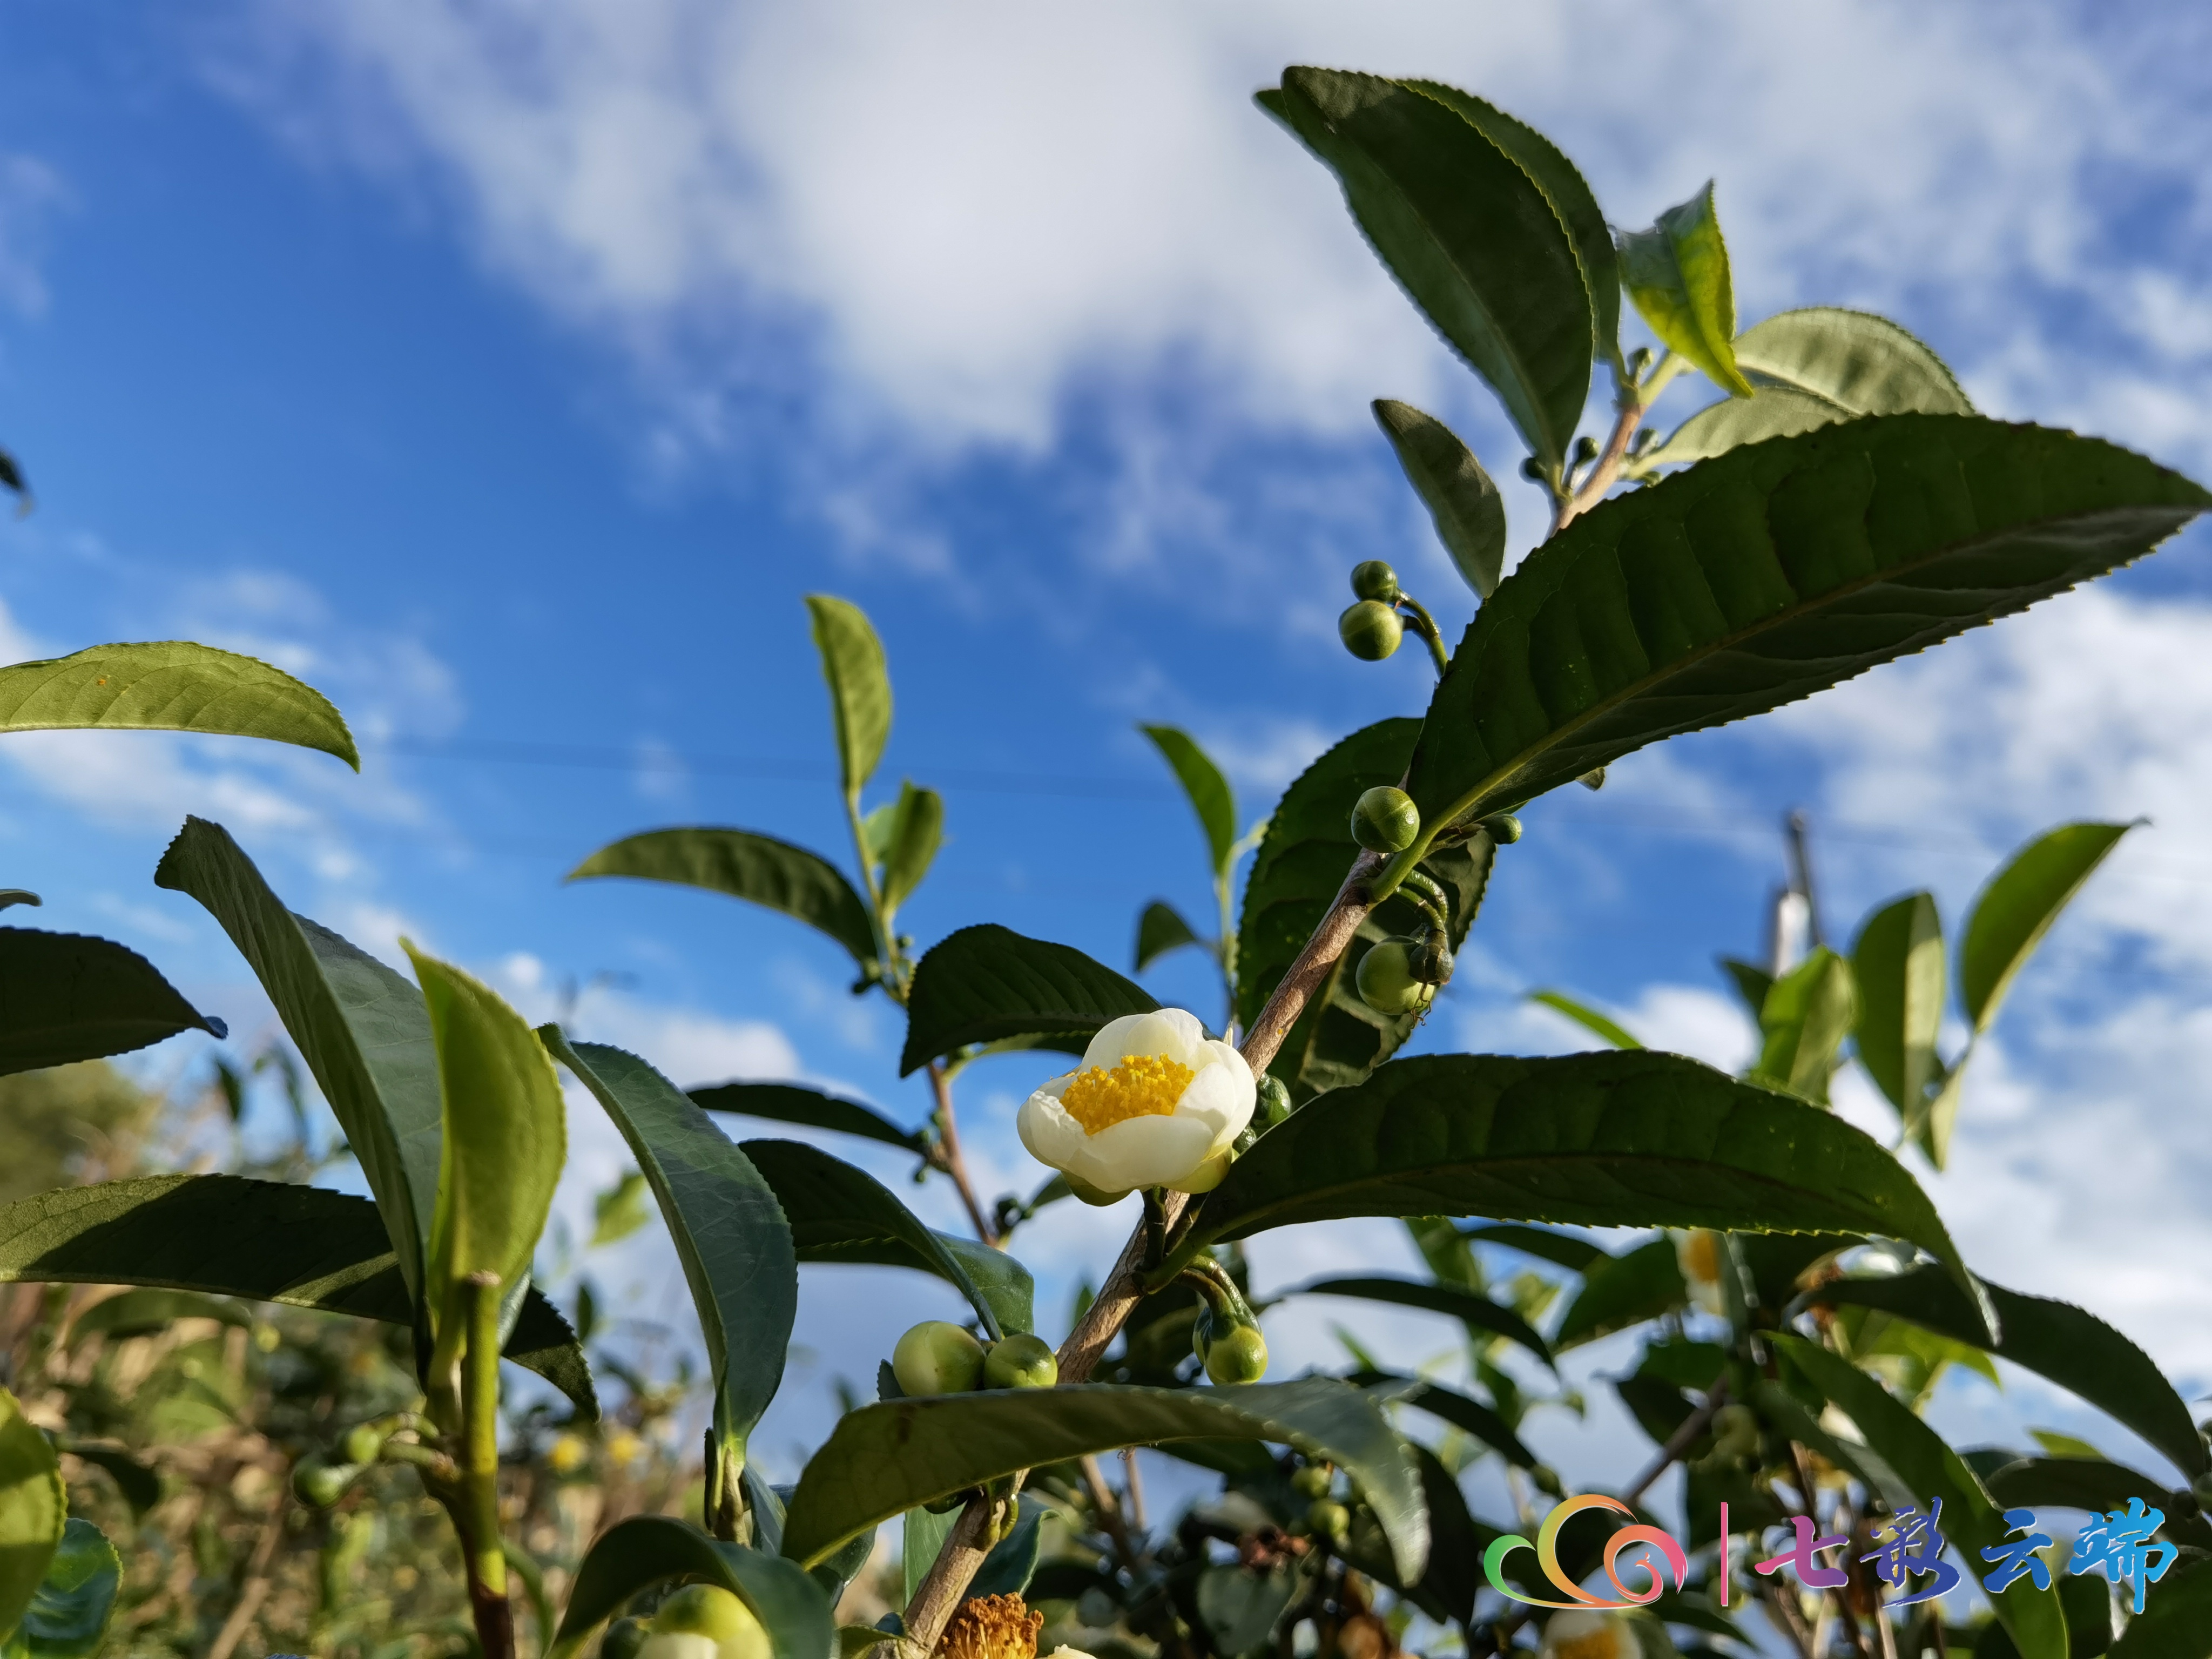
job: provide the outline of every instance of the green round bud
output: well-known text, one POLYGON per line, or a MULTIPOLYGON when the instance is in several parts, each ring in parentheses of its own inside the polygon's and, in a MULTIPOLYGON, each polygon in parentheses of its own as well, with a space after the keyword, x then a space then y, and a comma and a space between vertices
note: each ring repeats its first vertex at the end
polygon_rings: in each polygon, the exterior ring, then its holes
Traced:
POLYGON ((1403 623, 1396 612, 1389 606, 1373 600, 1363 600, 1346 609, 1340 617, 1340 636, 1347 651, 1362 660, 1378 661, 1389 658, 1398 647, 1402 637, 1403 623))
POLYGON ((1308 1529, 1316 1535, 1334 1540, 1342 1538, 1349 1528, 1350 1513, 1345 1504, 1323 1498, 1310 1504, 1305 1518, 1308 1529))
POLYGON ((340 1501, 362 1473, 361 1467, 352 1464, 334 1466, 311 1459, 295 1465, 293 1475, 294 1490, 301 1502, 313 1508, 329 1508, 340 1501))
POLYGON ((1522 826, 1517 817, 1510 813, 1498 813, 1480 820, 1479 827, 1487 832, 1494 842, 1500 845, 1515 844, 1522 836, 1522 826))
POLYGON ((1366 789, 1358 799, 1350 820, 1353 839, 1365 849, 1380 854, 1398 854, 1412 845, 1419 833, 1421 820, 1418 807, 1406 792, 1386 785, 1366 789))
POLYGON ((984 1386, 994 1389, 1049 1388, 1058 1382, 1059 1365, 1053 1349, 1037 1336, 1027 1334, 1014 1334, 991 1346, 985 1355, 984 1386))
POLYGON ((1413 970, 1412 957, 1414 941, 1401 937, 1383 939, 1369 949, 1359 963, 1354 979, 1360 999, 1378 1013, 1397 1017, 1423 1009, 1433 1000, 1436 987, 1421 980, 1413 970))
POLYGON ((1257 1097, 1254 1121, 1260 1125, 1263 1132, 1285 1121, 1293 1109, 1287 1087, 1280 1079, 1269 1073, 1262 1073, 1256 1081, 1257 1097))
POLYGON ((1222 1386, 1256 1382, 1265 1376, 1267 1366, 1267 1348, 1263 1334, 1255 1325, 1237 1324, 1216 1335, 1204 1355, 1205 1367, 1209 1381, 1222 1386))
POLYGON ((386 1435, 373 1425, 358 1425, 348 1432, 341 1445, 347 1462, 363 1465, 374 1462, 380 1454, 386 1435))
POLYGON ((693 1583, 679 1588, 663 1602, 652 1620, 650 1635, 640 1651, 640 1659, 654 1659, 655 1638, 672 1636, 705 1637, 717 1644, 716 1659, 772 1659, 772 1644, 766 1631, 751 1610, 733 1592, 717 1585, 693 1583))
POLYGON ((981 1344, 964 1328, 944 1321, 927 1321, 915 1325, 902 1335, 896 1346, 892 1359, 893 1372, 901 1389, 909 1395, 920 1396, 966 1392, 978 1388, 983 1374, 985 1358, 981 1344))
POLYGON ((1313 1500, 1326 1498, 1331 1491, 1334 1478, 1332 1471, 1325 1466, 1309 1464, 1297 1468, 1291 1477, 1291 1487, 1299 1495, 1313 1500))
POLYGON ((1389 563, 1379 560, 1369 560, 1356 566, 1351 574, 1351 588, 1358 599, 1391 605, 1399 599, 1401 591, 1395 570, 1389 563))
POLYGON ((611 1624, 601 1638, 599 1647, 599 1659, 634 1659, 649 1634, 648 1627, 645 1621, 634 1618, 623 1618, 611 1624))

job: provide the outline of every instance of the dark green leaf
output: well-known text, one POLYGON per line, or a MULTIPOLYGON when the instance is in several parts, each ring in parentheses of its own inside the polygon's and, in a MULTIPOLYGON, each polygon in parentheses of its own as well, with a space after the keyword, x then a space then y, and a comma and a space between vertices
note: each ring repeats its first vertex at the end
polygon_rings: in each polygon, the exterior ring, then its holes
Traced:
POLYGON ((1558 991, 1547 989, 1530 993, 1527 1000, 1551 1008, 1618 1049, 1641 1049, 1644 1046, 1622 1026, 1596 1010, 1558 991))
POLYGON ((934 1513, 924 1507, 909 1508, 903 1516, 901 1543, 902 1571, 904 1582, 903 1603, 910 1603, 959 1517, 957 1508, 934 1513))
POLYGON ((942 797, 935 791, 903 781, 890 828, 889 844, 883 859, 882 894, 885 916, 894 914, 919 885, 933 863, 942 838, 944 808, 942 797))
POLYGON ((678 1251, 701 1326, 715 1389, 714 1432, 738 1453, 780 1385, 796 1311, 797 1268, 792 1235, 770 1185, 702 1109, 645 1062, 618 1048, 588 1043, 569 1045, 557 1026, 547 1025, 538 1032, 549 1051, 583 1082, 617 1125, 649 1183, 678 1251))
POLYGON ((43 901, 40 895, 24 889, 9 888, 0 890, 0 909, 19 905, 42 907, 43 901))
POLYGON ((1192 1593, 1199 1619, 1212 1644, 1212 1652, 1233 1656, 1248 1654, 1270 1647, 1274 1627, 1305 1583, 1296 1565, 1281 1564, 1264 1572, 1227 1562, 1202 1566, 1192 1593))
POLYGON ((1187 733, 1171 726, 1139 725, 1139 729, 1153 743, 1176 775, 1198 817, 1208 844, 1212 870, 1217 878, 1226 876, 1237 838, 1236 808, 1232 789, 1217 765, 1187 733))
POLYGON ((1482 1583, 1480 1565, 1484 1549, 1495 1534, 1480 1526, 1468 1511, 1463 1493, 1454 1476, 1428 1448, 1415 1444, 1411 1448, 1420 1468, 1425 1502, 1430 1518, 1432 1544, 1424 1575, 1413 1589, 1449 1618, 1466 1626, 1471 1620, 1482 1583))
POLYGON ((1460 818, 1507 810, 1660 738, 1762 713, 2057 592, 2142 556, 2212 502, 2198 485, 2122 449, 2069 434, 1959 416, 1896 416, 1871 418, 1739 450, 1591 509, 1525 559, 1478 613, 1434 695, 1407 783, 1430 835, 1460 818))
POLYGON ((1924 1267, 1892 1278, 1844 1278, 1820 1285, 1803 1300, 1881 1309, 1941 1335, 1983 1348, 2067 1389, 2142 1437, 2191 1478, 2212 1471, 2212 1462, 2186 1405, 2146 1354, 2130 1340, 2095 1316, 2063 1302, 2017 1293, 1984 1280, 1984 1287, 1999 1317, 2001 1340, 1990 1344, 1978 1332, 1971 1305, 1954 1282, 1936 1270, 1924 1267))
POLYGON ((1008 1254, 938 1235, 924 1225, 889 1190, 866 1172, 804 1142, 751 1139, 740 1148, 774 1190, 788 1223, 799 1261, 871 1262, 909 1267, 942 1277, 969 1301, 989 1334, 1030 1328, 1033 1288, 1029 1273, 1008 1254))
POLYGON ((1657 1317, 1686 1304, 1688 1296, 1672 1240, 1662 1237, 1587 1270, 1583 1287, 1563 1316, 1553 1341, 1563 1350, 1657 1317))
POLYGON ((1508 1462, 1526 1470, 1537 1468, 1540 1461, 1526 1447, 1496 1411, 1462 1393, 1437 1383, 1377 1371, 1362 1370, 1348 1379, 1389 1401, 1424 1411, 1454 1426, 1499 1453, 1508 1462))
MULTIPOLYGON (((1340 742, 1291 785, 1271 817, 1246 887, 1238 945, 1238 1019, 1248 1030, 1325 914, 1360 852, 1349 828, 1352 808, 1365 788, 1401 783, 1421 726, 1413 720, 1393 720, 1366 727, 1340 742)), ((1419 915, 1404 895, 1395 895, 1370 914, 1286 1036, 1269 1068, 1301 1103, 1320 1091, 1358 1083, 1395 1052, 1412 1034, 1418 1016, 1389 1018, 1369 1008, 1356 994, 1357 966, 1374 943, 1417 927, 1419 915)), ((1451 946, 1460 948, 1481 902, 1494 851, 1489 835, 1479 832, 1468 842, 1432 849, 1424 866, 1447 894, 1451 946)))
POLYGON ((1765 969, 1736 958, 1721 957, 1719 963, 1742 1000, 1753 1022, 1757 1022, 1764 1007, 1765 999, 1773 984, 1773 975, 1765 969))
POLYGON ((1856 994, 1849 963, 1823 946, 1772 984, 1761 1012, 1762 1049, 1752 1074, 1825 1105, 1838 1054, 1856 1024, 1856 994))
POLYGON ((879 762, 891 724, 892 702, 882 646, 866 614, 848 601, 828 595, 806 596, 812 634, 830 690, 844 793, 855 802, 879 762))
POLYGON ((568 881, 601 877, 625 877, 689 885, 752 902, 805 922, 837 941, 865 969, 878 954, 874 928, 866 906, 841 871, 810 851, 769 836, 732 828, 679 828, 647 832, 624 838, 599 850, 569 872, 568 881))
POLYGON ((88 1659, 102 1647, 120 1584, 123 1563, 113 1544, 89 1521, 71 1516, 20 1622, 0 1648, 6 1659, 88 1659))
POLYGON ((1316 1377, 1284 1384, 1178 1389, 1085 1384, 1045 1389, 1000 1390, 879 1403, 847 1414, 807 1465, 788 1508, 784 1548, 792 1558, 811 1565, 866 1527, 1015 1471, 1132 1445, 1225 1437, 1285 1443, 1344 1468, 1383 1525, 1401 1575, 1418 1578, 1429 1549, 1418 1469, 1376 1407, 1357 1389, 1332 1379, 1316 1377))
POLYGON ((1729 258, 1716 214, 1713 184, 1710 183, 1696 196, 1662 213, 1650 230, 1622 234, 1619 241, 1621 277, 1636 307, 1662 342, 1735 397, 1751 398, 1754 390, 1738 368, 1735 353, 1735 307, 1729 258))
POLYGON ((926 1151, 927 1139, 915 1132, 906 1130, 862 1103, 796 1085, 737 1082, 690 1090, 690 1097, 703 1109, 825 1129, 877 1140, 919 1154, 926 1151))
POLYGON ((161 730, 250 737, 295 744, 331 754, 358 770, 359 756, 343 719, 325 697, 301 681, 252 658, 187 641, 100 645, 54 659, 20 662, 0 669, 0 732, 57 729, 161 730))
POLYGON ((1552 1347, 1517 1312, 1477 1291, 1460 1285, 1376 1276, 1355 1276, 1319 1280, 1281 1292, 1282 1296, 1305 1295, 1339 1296, 1379 1302, 1436 1313, 1460 1320, 1477 1342, 1501 1335, 1553 1367, 1552 1347))
POLYGON ((2108 1651, 2108 1659, 2204 1659, 2212 1655, 2212 1559, 2197 1559, 2178 1562, 2158 1584, 2150 1587, 2143 1614, 2133 1619, 2108 1651))
POLYGON ((82 1441, 64 1435, 55 1437, 56 1449, 103 1470, 112 1478, 136 1521, 161 1502, 163 1493, 158 1470, 125 1447, 112 1442, 82 1441))
POLYGON ((1387 266, 1443 336, 1498 392, 1516 427, 1549 471, 1561 469, 1587 398, 1598 335, 1592 286, 1559 211, 1522 162, 1459 109, 1420 85, 1343 71, 1294 67, 1285 71, 1279 92, 1261 101, 1336 173, 1355 219, 1387 266))
POLYGON ((1968 1018, 1978 1030, 1992 1024, 2013 981, 2056 919, 2132 824, 2078 823, 2051 830, 2025 847, 1994 876, 1978 896, 1966 921, 1960 953, 1959 975, 1961 998, 1968 1018))
POLYGON ((250 1328, 253 1322, 251 1314, 234 1300, 190 1291, 138 1287, 108 1297, 82 1310, 70 1322, 65 1345, 71 1346, 95 1334, 118 1340, 155 1333, 181 1319, 205 1319, 239 1328, 250 1328))
MULTIPOLYGON (((1814 1343, 1779 1333, 1769 1339, 1793 1366, 1854 1422, 1870 1449, 1884 1460, 1906 1484, 1910 1501, 1942 1500, 1942 1528, 1960 1555, 1970 1563, 1980 1561, 1980 1550, 1996 1545, 2009 1531, 2000 1510, 1970 1468, 1931 1429, 1874 1378, 1814 1343)), ((2026 1659, 2067 1659, 2066 1626, 2055 1590, 2037 1590, 2032 1579, 2024 1576, 1990 1599, 1994 1611, 2026 1659)))
POLYGON ((1862 1065, 1893 1106, 1908 1120, 1925 1105, 1929 1086, 1937 1074, 1936 1043, 1946 993, 1945 962, 1940 918, 1932 895, 1918 891, 1895 901, 1868 918, 1853 947, 1851 960, 1860 1000, 1855 1044, 1862 1065))
POLYGON ((1011 1533, 991 1548, 966 1593, 970 1598, 993 1595, 1021 1595, 1027 1588, 1037 1565, 1041 1548, 1043 1509, 1033 1501, 1020 1504, 1022 1514, 1011 1533))
POLYGON ((1605 1250, 1584 1239, 1547 1229, 1509 1224, 1477 1225, 1465 1230, 1464 1235, 1468 1240, 1507 1247, 1546 1260, 1579 1273, 1586 1273, 1612 1259, 1605 1250))
POLYGON ((1365 1084, 1321 1097, 1261 1137, 1203 1202, 1176 1260, 1210 1243, 1297 1223, 1364 1215, 1469 1215, 1598 1226, 1658 1225, 1749 1231, 1874 1232, 1918 1243, 1972 1284, 1937 1212, 1903 1166, 1869 1137, 1825 1111, 1678 1056, 1644 1051, 1551 1057, 1428 1056, 1391 1062, 1365 1084))
POLYGON ((155 870, 155 885, 189 894, 214 915, 253 969, 337 1118, 382 1214, 410 1295, 419 1295, 434 1208, 441 1156, 441 1097, 429 1021, 419 991, 404 977, 321 926, 286 909, 223 827, 190 817, 155 870))
POLYGON ((775 1659, 836 1659, 836 1638, 832 1609, 822 1589, 795 1562, 714 1540, 694 1525, 666 1516, 639 1516, 620 1522, 595 1540, 580 1565, 549 1659, 573 1659, 600 1626, 620 1612, 633 1595, 671 1579, 690 1578, 720 1585, 744 1600, 768 1630, 775 1659))
POLYGON ((1113 1018, 1154 1011, 1160 1006, 1139 987, 1073 948, 1028 938, 992 923, 959 929, 927 952, 917 965, 908 1002, 908 1030, 900 1062, 903 1076, 965 1045, 1017 1036, 1051 1038, 1046 1046, 1080 1054, 1091 1036, 1113 1018))
POLYGON ((2066 1507, 2100 1513, 2127 1507, 2130 1498, 2141 1497, 2148 1505, 2166 1510, 2166 1531, 2179 1540, 2202 1547, 2212 1540, 2212 1530, 2199 1516, 2187 1516, 2179 1508, 2176 1492, 2135 1469, 2098 1457, 2023 1457, 1997 1463, 1985 1472, 1978 1469, 1993 1500, 2003 1507, 2066 1507))
POLYGON ((1504 507, 1498 489, 1467 446, 1440 421, 1401 401, 1378 398, 1371 406, 1376 419, 1393 446, 1404 472, 1429 511, 1438 536, 1462 576, 1480 599, 1486 599, 1500 578, 1507 533, 1504 507))
POLYGON ((1147 904, 1139 917, 1133 971, 1141 974, 1161 956, 1188 945, 1211 951, 1211 945, 1196 933, 1176 909, 1165 902, 1155 900, 1147 904))
POLYGON ((228 1034, 223 1021, 196 1012, 146 959, 121 945, 99 938, 0 927, 0 1073, 12 1073, 130 1052, 191 1029, 222 1038, 228 1034))

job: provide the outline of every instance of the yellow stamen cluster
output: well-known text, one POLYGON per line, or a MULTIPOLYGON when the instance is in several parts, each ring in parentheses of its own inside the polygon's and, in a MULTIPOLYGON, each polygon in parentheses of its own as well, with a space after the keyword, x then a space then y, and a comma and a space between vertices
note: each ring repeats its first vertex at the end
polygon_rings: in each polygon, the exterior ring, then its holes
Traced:
POLYGON ((1035 1659, 1044 1615, 1030 1610, 1019 1595, 981 1596, 963 1601, 952 1616, 938 1644, 935 1659, 1035 1659))
POLYGON ((1195 1074, 1193 1069, 1164 1054, 1126 1055, 1111 1071, 1094 1066, 1074 1076, 1061 1096, 1061 1104, 1088 1134, 1095 1135, 1114 1124, 1140 1115, 1170 1115, 1195 1074))

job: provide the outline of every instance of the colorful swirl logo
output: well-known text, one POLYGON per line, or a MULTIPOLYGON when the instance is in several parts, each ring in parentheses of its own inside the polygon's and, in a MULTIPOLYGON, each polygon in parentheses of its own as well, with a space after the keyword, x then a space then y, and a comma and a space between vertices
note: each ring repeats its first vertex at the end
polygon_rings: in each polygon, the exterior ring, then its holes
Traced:
POLYGON ((1534 1544, 1521 1534, 1505 1534, 1496 1539, 1485 1551, 1482 1567, 1492 1586, 1510 1599, 1528 1605, 1553 1608, 1619 1609, 1648 1605, 1662 1595, 1666 1584, 1657 1565, 1647 1559, 1630 1564, 1632 1571, 1639 1566, 1650 1576, 1650 1588, 1640 1595, 1624 1585, 1617 1569, 1621 1553, 1641 1546, 1656 1549, 1672 1570, 1676 1589, 1683 1587, 1688 1565, 1683 1547, 1657 1528, 1642 1524, 1623 1528, 1608 1540, 1602 1561, 1606 1576, 1621 1599, 1613 1600, 1586 1591, 1569 1577, 1558 1561, 1558 1540, 1562 1528, 1574 1515, 1594 1508, 1632 1516, 1629 1504, 1601 1495, 1583 1495, 1563 1501, 1551 1510, 1540 1526, 1534 1544), (1554 1601, 1528 1595, 1510 1586, 1502 1577, 1502 1564, 1516 1549, 1533 1549, 1549 1583, 1571 1599, 1554 1601))

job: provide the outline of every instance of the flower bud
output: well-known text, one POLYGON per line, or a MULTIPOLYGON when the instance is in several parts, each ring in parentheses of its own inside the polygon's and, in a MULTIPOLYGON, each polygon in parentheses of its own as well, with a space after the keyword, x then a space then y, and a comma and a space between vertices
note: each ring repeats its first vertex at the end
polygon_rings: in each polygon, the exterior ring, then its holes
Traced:
POLYGON ((733 1592, 717 1585, 694 1583, 679 1588, 663 1602, 652 1620, 650 1633, 638 1650, 636 1659, 772 1659, 772 1645, 767 1632, 750 1608, 733 1592))
POLYGON ((1479 827, 1487 832, 1498 845, 1515 844, 1522 836, 1522 826, 1518 817, 1510 813, 1498 813, 1480 820, 1479 827))
POLYGON ((1404 791, 1386 785, 1366 790, 1357 800, 1351 818, 1351 831, 1355 841, 1365 849, 1380 854, 1395 854, 1411 846, 1419 835, 1422 822, 1417 805, 1404 791))
POLYGON ((356 1426, 347 1433, 343 1443, 343 1451, 346 1462, 364 1466, 374 1462, 380 1455, 386 1435, 373 1425, 362 1424, 356 1426))
POLYGON ((1419 977, 1413 970, 1412 954, 1415 941, 1400 936, 1382 940, 1370 948, 1359 962, 1355 976, 1356 988, 1362 1000, 1378 1013, 1396 1017, 1422 1010, 1434 999, 1435 987, 1419 977))
POLYGON ((332 1465, 311 1458, 296 1464, 293 1475, 294 1490, 301 1501, 312 1508, 328 1508, 338 1503, 363 1471, 358 1464, 332 1465))
POLYGON ((1297 1468, 1291 1477, 1291 1484, 1296 1492, 1310 1499, 1322 1498, 1329 1494, 1333 1483, 1333 1472, 1324 1465, 1309 1464, 1297 1468))
POLYGON ((650 1633, 645 1621, 634 1618, 623 1618, 611 1624, 601 1638, 599 1648, 599 1659, 634 1659, 650 1633))
POLYGON ((1059 1367, 1054 1350, 1040 1338, 1030 1334, 1014 1334, 991 1346, 987 1351, 984 1365, 984 1386, 991 1389, 1048 1388, 1058 1382, 1059 1367))
POLYGON ((1376 559, 1362 562, 1354 568, 1351 576, 1352 589, 1357 599, 1391 606, 1399 599, 1401 591, 1395 571, 1389 563, 1376 559))
POLYGON ((981 1345, 968 1331, 946 1321, 924 1321, 908 1330, 896 1345, 892 1360, 892 1370, 901 1389, 910 1397, 966 1392, 979 1387, 986 1359, 981 1345))
POLYGON ((1237 1323, 1219 1329, 1203 1355, 1205 1369, 1210 1382, 1221 1386, 1257 1382, 1264 1377, 1267 1366, 1267 1348, 1263 1334, 1255 1324, 1237 1323))
POLYGON ((1334 1540, 1342 1538, 1349 1529, 1350 1512, 1344 1504, 1325 1498, 1314 1501, 1309 1507, 1305 1517, 1308 1528, 1316 1536, 1334 1540))
POLYGON ((1404 627, 1397 613, 1389 606, 1376 601, 1363 600, 1346 609, 1340 617, 1340 636, 1348 652, 1363 660, 1377 661, 1389 658, 1399 647, 1404 627))
POLYGON ((1432 927, 1425 927, 1413 939, 1408 953, 1408 967, 1414 978, 1425 986, 1439 987, 1448 981, 1453 970, 1454 963, 1446 934, 1432 927))
POLYGON ((1270 1074, 1263 1074, 1257 1079, 1256 1121, 1263 1133, 1286 1120, 1293 1109, 1287 1087, 1280 1079, 1270 1074))

